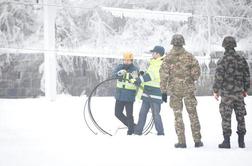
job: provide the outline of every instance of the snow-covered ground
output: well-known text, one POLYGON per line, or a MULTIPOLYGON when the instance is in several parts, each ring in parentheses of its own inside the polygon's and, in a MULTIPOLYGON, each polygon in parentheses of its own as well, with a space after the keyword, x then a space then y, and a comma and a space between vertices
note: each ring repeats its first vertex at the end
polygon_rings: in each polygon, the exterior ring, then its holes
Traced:
MULTIPOLYGON (((165 131, 165 136, 158 137, 154 134, 155 130, 150 134, 146 136, 126 136, 126 129, 121 129, 115 132, 118 127, 123 127, 114 116, 114 99, 110 97, 98 97, 92 99, 92 107, 94 115, 98 122, 106 129, 116 134, 112 137, 100 134, 96 136, 89 131, 84 122, 83 113, 83 109, 85 101, 85 97, 58 96, 56 102, 50 102, 44 98, 32 99, 0 99, 0 166, 102 166, 168 166, 186 166, 190 165, 197 166, 206 166, 219 165, 238 166, 236 165, 248 166, 252 166, 252 115, 250 111, 252 108, 252 97, 246 97, 248 115, 246 117, 247 132, 246 139, 246 149, 240 149, 237 144, 236 123, 234 115, 232 123, 233 133, 231 140, 232 144, 232 149, 228 150, 218 149, 217 146, 222 140, 221 121, 218 109, 218 103, 211 97, 197 97, 198 101, 198 112, 202 128, 202 132, 204 147, 196 149, 192 140, 189 121, 186 111, 184 111, 184 115, 187 139, 187 149, 175 149, 173 144, 177 142, 174 126, 174 118, 172 110, 165 104, 162 105, 162 115, 165 131)), ((137 121, 140 103, 136 102, 135 107, 135 119, 137 121)))

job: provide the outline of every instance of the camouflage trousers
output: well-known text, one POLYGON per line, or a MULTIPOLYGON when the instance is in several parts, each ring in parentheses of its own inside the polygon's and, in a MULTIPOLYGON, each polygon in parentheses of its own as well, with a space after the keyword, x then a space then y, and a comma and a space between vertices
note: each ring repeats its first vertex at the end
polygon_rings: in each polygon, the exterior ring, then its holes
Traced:
POLYGON ((197 103, 197 101, 194 94, 192 93, 190 94, 180 95, 172 94, 170 97, 170 107, 173 109, 175 118, 175 128, 179 143, 186 143, 185 136, 185 129, 182 115, 183 105, 183 99, 187 112, 188 112, 191 125, 192 135, 195 142, 199 142, 201 139, 200 127, 200 123, 198 117, 196 109, 197 103))
POLYGON ((230 136, 231 136, 232 132, 231 127, 231 123, 232 111, 234 110, 236 116, 237 124, 237 133, 240 134, 246 134, 245 118, 243 117, 247 114, 246 111, 245 105, 244 98, 243 96, 238 96, 230 95, 228 96, 222 96, 221 98, 221 102, 219 106, 219 108, 222 120, 222 125, 223 135, 230 136))

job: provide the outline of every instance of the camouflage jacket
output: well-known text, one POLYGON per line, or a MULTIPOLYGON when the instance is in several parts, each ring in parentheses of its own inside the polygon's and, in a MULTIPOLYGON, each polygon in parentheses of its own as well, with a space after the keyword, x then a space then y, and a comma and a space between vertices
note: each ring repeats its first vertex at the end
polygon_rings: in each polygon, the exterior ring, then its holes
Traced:
POLYGON ((225 50, 224 56, 218 61, 216 70, 215 75, 215 79, 213 87, 213 91, 216 93, 220 93, 220 95, 240 95, 243 91, 247 91, 250 87, 250 75, 248 63, 246 61, 244 57, 239 55, 235 50, 231 49, 226 51, 225 50))
POLYGON ((174 47, 165 57, 163 61, 163 63, 160 69, 160 80, 161 78, 160 86, 162 93, 167 93, 169 92, 179 94, 190 93, 195 91, 196 90, 194 81, 195 82, 199 77, 201 72, 200 71, 200 67, 198 62, 191 53, 187 52, 183 47, 174 47))

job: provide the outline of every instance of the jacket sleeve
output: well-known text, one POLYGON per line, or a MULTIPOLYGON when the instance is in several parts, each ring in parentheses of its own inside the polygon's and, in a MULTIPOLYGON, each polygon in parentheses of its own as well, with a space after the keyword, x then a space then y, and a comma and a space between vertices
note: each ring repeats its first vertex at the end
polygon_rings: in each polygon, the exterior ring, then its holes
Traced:
POLYGON ((213 92, 215 93, 219 93, 220 88, 221 89, 223 83, 224 77, 225 72, 224 74, 225 69, 224 71, 224 66, 222 62, 222 60, 219 60, 217 64, 217 67, 215 73, 215 78, 213 86, 213 92))
POLYGON ((137 81, 141 83, 150 81, 154 79, 155 78, 151 77, 150 73, 146 72, 148 73, 143 74, 145 75, 140 75, 137 79, 137 81))
POLYGON ((201 72, 200 66, 197 59, 193 57, 192 59, 191 74, 193 81, 197 81, 199 79, 201 72))
POLYGON ((167 56, 168 56, 167 54, 166 57, 164 59, 159 71, 160 77, 160 89, 162 93, 166 93, 167 91, 166 87, 167 87, 168 80, 170 72, 170 69, 167 56))
POLYGON ((121 70, 123 67, 123 66, 124 65, 121 64, 117 65, 115 69, 114 69, 112 73, 112 77, 117 77, 117 72, 121 70))
POLYGON ((248 64, 246 60, 245 59, 244 57, 244 64, 243 79, 244 92, 245 90, 247 92, 250 87, 250 73, 248 64))
POLYGON ((151 81, 158 79, 159 79, 159 68, 157 68, 150 70, 150 69, 149 67, 144 75, 140 75, 137 79, 137 82, 141 83, 151 81))

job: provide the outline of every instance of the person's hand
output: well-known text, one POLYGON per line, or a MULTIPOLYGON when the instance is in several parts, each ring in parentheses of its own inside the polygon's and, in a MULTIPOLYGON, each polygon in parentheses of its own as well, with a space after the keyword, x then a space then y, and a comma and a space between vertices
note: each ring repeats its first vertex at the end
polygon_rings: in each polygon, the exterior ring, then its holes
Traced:
POLYGON ((166 93, 162 93, 162 102, 163 100, 166 104, 167 102, 167 94, 166 93))
POLYGON ((119 77, 124 75, 128 72, 126 70, 122 69, 123 70, 119 70, 117 73, 117 77, 118 75, 119 77))
POLYGON ((246 91, 243 91, 242 93, 243 97, 247 97, 248 95, 246 91))
POLYGON ((143 76, 145 72, 143 71, 139 71, 138 75, 141 76, 143 76))
POLYGON ((136 71, 134 71, 130 74, 133 79, 137 79, 138 77, 138 72, 136 71))
POLYGON ((218 101, 219 101, 219 94, 217 93, 213 93, 214 98, 218 101))

